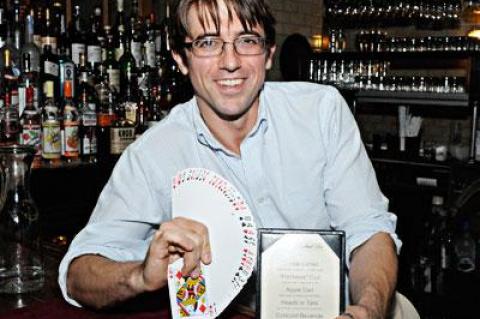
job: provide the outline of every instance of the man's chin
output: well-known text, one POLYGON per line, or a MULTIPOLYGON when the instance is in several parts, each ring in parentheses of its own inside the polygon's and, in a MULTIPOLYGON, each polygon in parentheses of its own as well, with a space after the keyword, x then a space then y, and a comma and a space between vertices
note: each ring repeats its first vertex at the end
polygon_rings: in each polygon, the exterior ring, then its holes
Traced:
POLYGON ((217 116, 223 120, 228 121, 235 121, 241 118, 242 117, 249 111, 250 107, 246 107, 248 108, 244 108, 241 112, 234 113, 230 113, 222 112, 221 110, 215 109, 214 110, 217 116))

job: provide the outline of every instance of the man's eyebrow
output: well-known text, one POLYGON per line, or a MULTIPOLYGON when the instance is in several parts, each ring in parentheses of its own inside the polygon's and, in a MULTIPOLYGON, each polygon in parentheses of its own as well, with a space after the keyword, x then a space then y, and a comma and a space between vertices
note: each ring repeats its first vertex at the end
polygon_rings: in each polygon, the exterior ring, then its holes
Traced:
POLYGON ((237 36, 249 35, 253 35, 261 37, 263 36, 259 33, 255 31, 251 30, 247 30, 240 32, 237 36))
POLYGON ((208 33, 201 34, 194 38, 197 40, 197 39, 201 39, 207 37, 219 37, 219 33, 217 32, 206 32, 208 33))

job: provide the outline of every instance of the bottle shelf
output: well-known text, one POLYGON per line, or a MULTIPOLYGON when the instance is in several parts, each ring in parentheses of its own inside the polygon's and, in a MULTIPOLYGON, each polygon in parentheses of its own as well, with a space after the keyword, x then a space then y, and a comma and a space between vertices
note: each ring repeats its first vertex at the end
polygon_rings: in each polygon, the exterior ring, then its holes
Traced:
POLYGON ((362 59, 363 60, 389 60, 401 58, 406 59, 467 59, 480 56, 480 52, 474 51, 420 51, 398 52, 370 52, 348 51, 342 52, 314 52, 312 58, 314 59, 337 60, 343 59, 348 60, 362 59))
POLYGON ((354 92, 354 97, 359 104, 368 103, 372 104, 377 103, 393 105, 412 105, 458 107, 463 108, 470 108, 470 98, 468 93, 441 93, 419 92, 384 91, 362 90, 354 92))

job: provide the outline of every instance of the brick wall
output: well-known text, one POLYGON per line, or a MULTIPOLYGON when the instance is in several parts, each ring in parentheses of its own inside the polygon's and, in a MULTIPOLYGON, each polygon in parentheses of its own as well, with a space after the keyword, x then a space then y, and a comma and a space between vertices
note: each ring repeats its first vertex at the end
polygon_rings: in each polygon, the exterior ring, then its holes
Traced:
POLYGON ((283 42, 288 35, 295 33, 299 33, 309 38, 311 35, 321 33, 323 21, 323 0, 266 0, 277 20, 277 24, 276 28, 277 32, 277 52, 274 66, 269 75, 269 80, 281 80, 281 76, 279 68, 279 53, 283 42))

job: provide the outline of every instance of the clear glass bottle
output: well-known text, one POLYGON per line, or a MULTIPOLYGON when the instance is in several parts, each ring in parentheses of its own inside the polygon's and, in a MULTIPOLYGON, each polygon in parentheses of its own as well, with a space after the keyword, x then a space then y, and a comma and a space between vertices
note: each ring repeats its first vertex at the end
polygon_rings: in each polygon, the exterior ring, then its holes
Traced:
POLYGON ((43 256, 40 243, 39 220, 39 212, 30 194, 29 183, 30 169, 35 150, 32 146, 18 145, 0 147, 0 166, 3 184, 0 188, 1 192, 0 203, 1 208, 0 215, 0 293, 17 294, 40 290, 44 284, 43 256))

